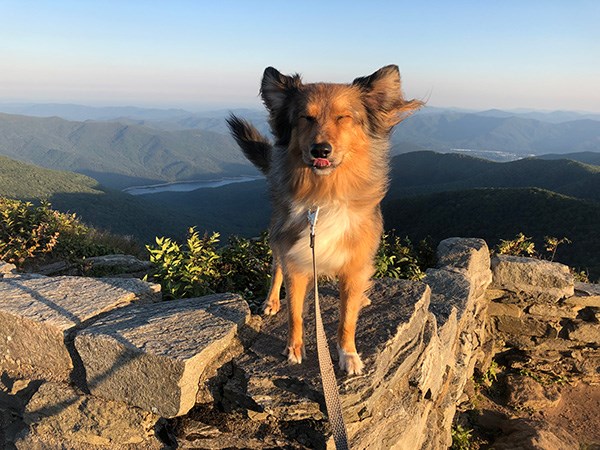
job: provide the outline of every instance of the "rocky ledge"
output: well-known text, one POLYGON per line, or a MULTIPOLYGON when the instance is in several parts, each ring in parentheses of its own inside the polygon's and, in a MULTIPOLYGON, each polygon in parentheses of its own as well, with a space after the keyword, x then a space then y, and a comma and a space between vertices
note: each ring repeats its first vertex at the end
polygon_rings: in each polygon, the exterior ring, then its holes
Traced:
MULTIPOLYGON (((287 328, 285 311, 265 319, 251 315, 247 305, 238 295, 222 294, 200 298, 161 302, 157 286, 134 279, 21 276, 8 265, 0 265, 0 447, 21 449, 54 448, 79 449, 172 448, 220 449, 231 448, 275 449, 331 448, 333 444, 325 415, 316 359, 312 302, 307 300, 306 329, 307 358, 302 365, 290 366, 282 355, 287 328)), ((562 326, 555 337, 549 327, 544 328, 544 339, 568 338, 593 350, 586 324, 595 324, 596 286, 586 285, 572 295, 573 281, 560 269, 551 280, 545 276, 557 266, 541 267, 537 278, 518 261, 490 261, 488 249, 483 240, 454 238, 443 241, 438 248, 438 267, 429 269, 422 283, 387 279, 377 280, 370 295, 372 303, 361 312, 356 341, 367 370, 360 376, 348 377, 336 369, 352 449, 447 449, 451 443, 451 424, 462 393, 476 366, 486 367, 493 355, 496 341, 488 329, 514 340, 506 326, 511 320, 521 327, 539 319, 534 306, 549 303, 562 311, 552 323, 562 326), (510 300, 512 293, 526 291, 536 299, 525 306, 510 300), (539 287, 542 278, 552 290, 539 287), (487 289, 492 279, 494 267, 494 290, 487 289), (494 314, 488 322, 488 303, 494 314)), ((327 334, 334 337, 338 312, 338 294, 335 284, 325 284, 319 289, 327 334)))

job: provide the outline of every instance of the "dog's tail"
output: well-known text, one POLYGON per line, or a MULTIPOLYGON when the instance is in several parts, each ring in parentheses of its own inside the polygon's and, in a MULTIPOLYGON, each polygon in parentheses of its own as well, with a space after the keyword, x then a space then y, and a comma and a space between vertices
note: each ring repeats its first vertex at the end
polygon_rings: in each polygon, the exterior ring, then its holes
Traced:
POLYGON ((272 146, 268 139, 262 135, 254 126, 245 120, 239 118, 232 113, 227 119, 227 123, 232 135, 242 150, 244 154, 260 171, 266 175, 268 173, 270 164, 270 154, 272 146))

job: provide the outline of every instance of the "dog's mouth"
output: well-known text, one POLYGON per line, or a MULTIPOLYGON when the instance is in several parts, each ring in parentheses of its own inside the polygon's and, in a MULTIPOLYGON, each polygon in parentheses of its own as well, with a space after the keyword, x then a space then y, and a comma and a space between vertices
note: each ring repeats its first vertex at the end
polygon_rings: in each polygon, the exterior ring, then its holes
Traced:
POLYGON ((331 162, 328 159, 324 158, 316 158, 312 161, 312 165, 314 169, 320 170, 328 168, 332 166, 331 162))

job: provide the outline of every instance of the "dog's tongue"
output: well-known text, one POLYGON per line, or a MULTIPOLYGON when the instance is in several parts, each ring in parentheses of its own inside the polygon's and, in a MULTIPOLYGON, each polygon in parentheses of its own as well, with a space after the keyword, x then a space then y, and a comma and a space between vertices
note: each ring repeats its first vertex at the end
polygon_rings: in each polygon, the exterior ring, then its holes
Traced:
POLYGON ((313 166, 317 168, 323 168, 327 167, 331 165, 330 161, 324 158, 316 158, 313 163, 313 166))

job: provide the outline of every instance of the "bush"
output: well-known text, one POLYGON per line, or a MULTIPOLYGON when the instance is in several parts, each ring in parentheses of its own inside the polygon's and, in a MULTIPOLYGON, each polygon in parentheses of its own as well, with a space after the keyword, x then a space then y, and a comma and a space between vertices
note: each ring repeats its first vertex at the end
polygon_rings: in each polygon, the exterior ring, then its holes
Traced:
POLYGON ((376 255, 375 262, 376 271, 374 277, 379 278, 385 277, 409 279, 410 280, 420 280, 425 276, 424 269, 431 264, 433 257, 433 251, 428 241, 424 240, 420 242, 418 250, 415 250, 411 242, 408 238, 400 239, 393 230, 391 232, 385 233, 382 237, 380 246, 376 255))
MULTIPOLYGON (((195 228, 189 228, 186 242, 181 245, 167 237, 157 237, 155 245, 146 246, 155 269, 153 279, 161 284, 164 299, 187 298, 222 292, 231 292, 241 294, 253 307, 257 306, 266 297, 271 277, 272 254, 268 242, 268 235, 265 231, 259 238, 249 239, 231 235, 226 246, 219 248, 219 234, 215 233, 201 237, 195 228)), ((426 241, 421 242, 417 252, 408 239, 402 240, 392 233, 383 236, 376 260, 376 277, 408 278, 414 280, 423 279, 422 263, 431 259, 433 252, 426 241)))
POLYGON ((162 237, 156 238, 156 246, 145 246, 150 254, 150 260, 155 266, 154 279, 161 283, 164 299, 189 298, 219 292, 232 292, 241 294, 248 302, 253 303, 266 295, 270 279, 271 253, 265 232, 257 239, 250 239, 234 236, 230 237, 227 247, 218 248, 219 234, 215 233, 201 237, 194 228, 189 228, 187 239, 183 246, 168 238, 162 237))
POLYGON ((37 206, 29 202, 24 202, 0 197, 0 259, 13 263, 21 268, 27 264, 41 263, 46 260, 61 259, 72 261, 87 257, 103 255, 113 253, 122 253, 135 250, 136 245, 132 238, 115 236, 86 226, 73 214, 62 213, 52 209, 50 203, 44 202, 37 206))

